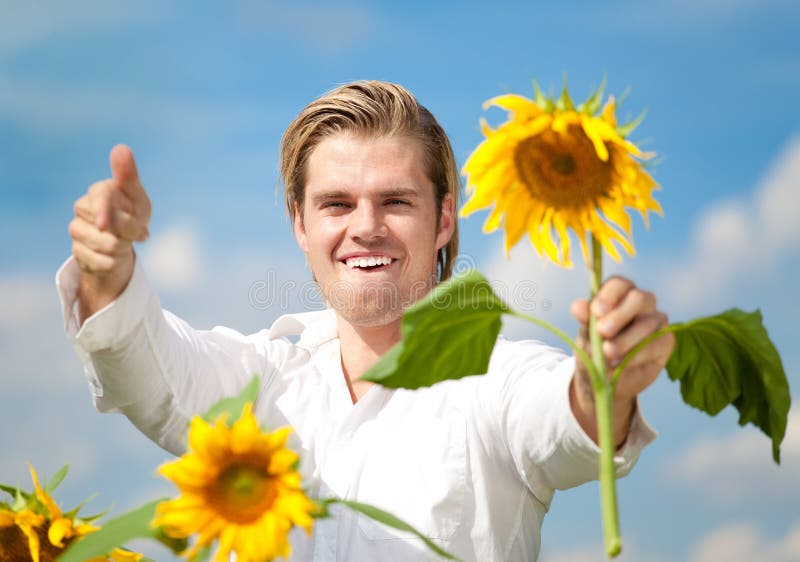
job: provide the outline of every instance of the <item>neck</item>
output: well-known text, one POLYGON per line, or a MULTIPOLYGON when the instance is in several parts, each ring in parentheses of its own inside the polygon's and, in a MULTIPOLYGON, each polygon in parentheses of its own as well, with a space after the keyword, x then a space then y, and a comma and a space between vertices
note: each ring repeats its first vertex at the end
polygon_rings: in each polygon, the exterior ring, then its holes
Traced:
POLYGON ((355 403, 373 384, 358 379, 373 365, 395 344, 400 341, 401 337, 400 327, 401 323, 400 317, 395 321, 385 325, 368 327, 353 325, 337 314, 337 326, 340 343, 342 366, 345 377, 351 390, 351 397, 355 403))

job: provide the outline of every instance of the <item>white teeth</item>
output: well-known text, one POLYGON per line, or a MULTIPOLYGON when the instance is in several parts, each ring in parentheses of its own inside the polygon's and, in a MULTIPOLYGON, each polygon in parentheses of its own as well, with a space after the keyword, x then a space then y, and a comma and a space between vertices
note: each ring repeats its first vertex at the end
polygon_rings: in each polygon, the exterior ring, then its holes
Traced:
POLYGON ((390 265, 394 260, 387 256, 371 256, 369 257, 355 257, 346 259, 345 264, 351 268, 362 268, 380 265, 390 265))

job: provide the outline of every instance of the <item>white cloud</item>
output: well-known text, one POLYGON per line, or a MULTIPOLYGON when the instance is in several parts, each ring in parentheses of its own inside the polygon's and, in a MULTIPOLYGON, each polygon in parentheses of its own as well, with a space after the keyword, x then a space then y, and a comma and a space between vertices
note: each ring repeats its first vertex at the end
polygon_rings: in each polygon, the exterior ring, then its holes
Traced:
MULTIPOLYGON (((679 559, 683 562, 800 562, 800 521, 796 521, 788 530, 784 536, 779 538, 768 538, 763 536, 758 526, 749 522, 730 522, 724 523, 703 536, 690 547, 688 557, 679 559)), ((603 562, 607 560, 602 544, 591 546, 581 546, 555 553, 542 553, 541 562, 603 562)), ((666 558, 660 554, 646 552, 629 541, 625 541, 625 545, 621 554, 614 560, 618 562, 678 562, 673 558, 666 558)))
POLYGON ((689 487, 692 493, 703 496, 726 508, 746 506, 756 500, 767 503, 779 500, 785 504, 800 503, 800 490, 797 479, 800 472, 800 411, 796 408, 789 412, 786 434, 781 447, 781 465, 777 466, 772 462, 770 440, 759 431, 749 426, 741 428, 722 438, 703 437, 697 440, 681 453, 676 454, 673 463, 665 468, 665 477, 671 480, 674 486, 682 488, 689 487))
POLYGON ((800 197, 800 137, 795 137, 786 146, 749 197, 722 201, 710 207, 696 223, 686 261, 669 263, 668 269, 662 269, 663 291, 675 305, 683 309, 691 309, 708 304, 708 299, 718 299, 729 294, 745 279, 762 283, 770 277, 776 277, 782 264, 800 251, 800 221, 795 220, 800 197))
POLYGON ((724 525, 711 532, 695 545, 689 558, 689 562, 749 562, 758 561, 781 562, 800 562, 800 522, 796 522, 783 538, 775 539, 769 539, 762 536, 757 526, 752 523, 733 523, 724 525))
POLYGON ((199 240, 195 229, 190 223, 180 222, 171 225, 159 232, 142 247, 142 258, 149 278, 154 282, 155 286, 165 290, 185 290, 199 285, 199 277, 202 273, 203 267, 199 240))
POLYGON ((54 297, 57 301, 54 283, 46 283, 41 277, 30 274, 24 274, 16 273, 0 279, 0 311, 0 333, 4 339, 12 335, 14 331, 31 329, 52 309, 54 297))

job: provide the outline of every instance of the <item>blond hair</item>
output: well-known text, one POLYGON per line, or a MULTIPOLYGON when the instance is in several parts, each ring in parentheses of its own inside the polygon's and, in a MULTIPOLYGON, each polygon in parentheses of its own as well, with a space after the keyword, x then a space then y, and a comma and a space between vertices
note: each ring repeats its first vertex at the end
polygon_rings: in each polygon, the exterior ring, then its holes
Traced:
MULTIPOLYGON (((335 88, 309 104, 291 123, 281 139, 280 158, 280 174, 285 190, 285 198, 290 220, 294 221, 296 210, 302 216, 305 188, 306 165, 312 151, 325 137, 340 133, 350 133, 362 136, 405 136, 418 140, 423 150, 427 174, 435 189, 437 224, 441 215, 443 198, 450 193, 455 209, 459 207, 460 179, 454 155, 447 135, 431 113, 407 90, 400 85, 379 81, 358 81, 335 88)), ((454 216, 454 231, 449 241, 437 254, 438 280, 450 278, 458 251, 458 224, 454 216)))

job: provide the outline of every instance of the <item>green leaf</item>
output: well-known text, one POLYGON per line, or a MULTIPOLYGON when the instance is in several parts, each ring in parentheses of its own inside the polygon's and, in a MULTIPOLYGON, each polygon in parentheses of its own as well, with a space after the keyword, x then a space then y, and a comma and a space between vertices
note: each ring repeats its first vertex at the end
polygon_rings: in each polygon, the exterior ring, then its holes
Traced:
POLYGON ((556 108, 562 111, 569 111, 575 109, 574 103, 569 95, 568 90, 565 79, 561 94, 559 98, 556 103, 556 108))
POLYGON ((772 450, 774 461, 780 464, 780 445, 785 434, 788 413, 791 402, 787 378, 780 357, 763 324, 760 311, 749 313, 734 308, 715 316, 697 319, 685 324, 677 324, 670 327, 676 337, 676 346, 666 366, 669 377, 680 382, 684 402, 714 416, 731 403, 739 411, 739 425, 750 423, 759 428, 772 439, 772 450))
POLYGON ((211 544, 200 549, 192 562, 208 562, 211 556, 212 546, 211 544))
POLYGON ((158 527, 153 538, 172 551, 173 553, 178 554, 186 550, 189 543, 188 539, 184 538, 175 538, 166 534, 161 527, 158 527))
POLYGON ((547 105, 550 100, 545 96, 536 80, 533 81, 534 95, 534 100, 536 104, 543 108, 547 105))
POLYGON ((441 548, 413 527, 390 513, 368 504, 353 501, 331 498, 322 501, 325 506, 338 503, 346 506, 355 511, 383 524, 396 529, 412 533, 419 538, 433 551, 442 557, 451 560, 458 560, 456 557, 441 548))
POLYGON ((53 492, 63 480, 68 473, 69 465, 65 463, 56 473, 46 484, 44 490, 49 494, 53 492))
POLYGON ((636 118, 626 124, 617 126, 616 131, 621 137, 626 138, 632 133, 635 128, 639 126, 645 117, 647 113, 647 109, 644 109, 636 118))
POLYGON ((228 423, 233 424, 241 415, 244 405, 248 402, 254 403, 257 397, 260 384, 260 376, 254 375, 250 382, 244 387, 240 393, 236 396, 225 398, 212 405, 207 412, 203 415, 203 419, 209 423, 213 423, 223 414, 228 414, 228 423))
POLYGON ((582 111, 590 115, 595 115, 599 110, 601 106, 603 96, 607 82, 607 76, 604 75, 603 80, 595 91, 578 107, 578 111, 582 111))
MULTIPOLYGON (((78 513, 84 507, 90 502, 97 497, 98 493, 94 493, 86 499, 84 500, 68 512, 63 515, 67 518, 76 518, 78 513)), ((108 513, 111 509, 109 508, 95 515, 84 517, 80 517, 81 521, 88 523, 91 523, 96 520, 108 513)))
POLYGON ((159 529, 149 527, 154 516, 156 505, 165 499, 158 499, 150 502, 138 508, 107 522, 102 529, 85 536, 71 544, 58 558, 58 562, 82 562, 91 558, 106 555, 114 549, 136 538, 145 538, 158 539, 159 529))
POLYGON ((25 500, 33 495, 28 493, 27 493, 16 487, 0 484, 0 490, 3 491, 16 498, 20 494, 25 500))
POLYGON ((404 312, 401 327, 402 340, 387 352, 362 378, 392 388, 417 388, 431 385, 444 380, 461 378, 465 376, 485 373, 488 368, 489 359, 501 327, 501 315, 510 311, 479 272, 472 270, 465 274, 442 282, 425 297, 404 312))
POLYGON ((14 501, 11 507, 12 511, 19 512, 32 502, 29 501, 36 498, 32 494, 28 494, 24 493, 21 489, 17 488, 14 498, 14 501))

